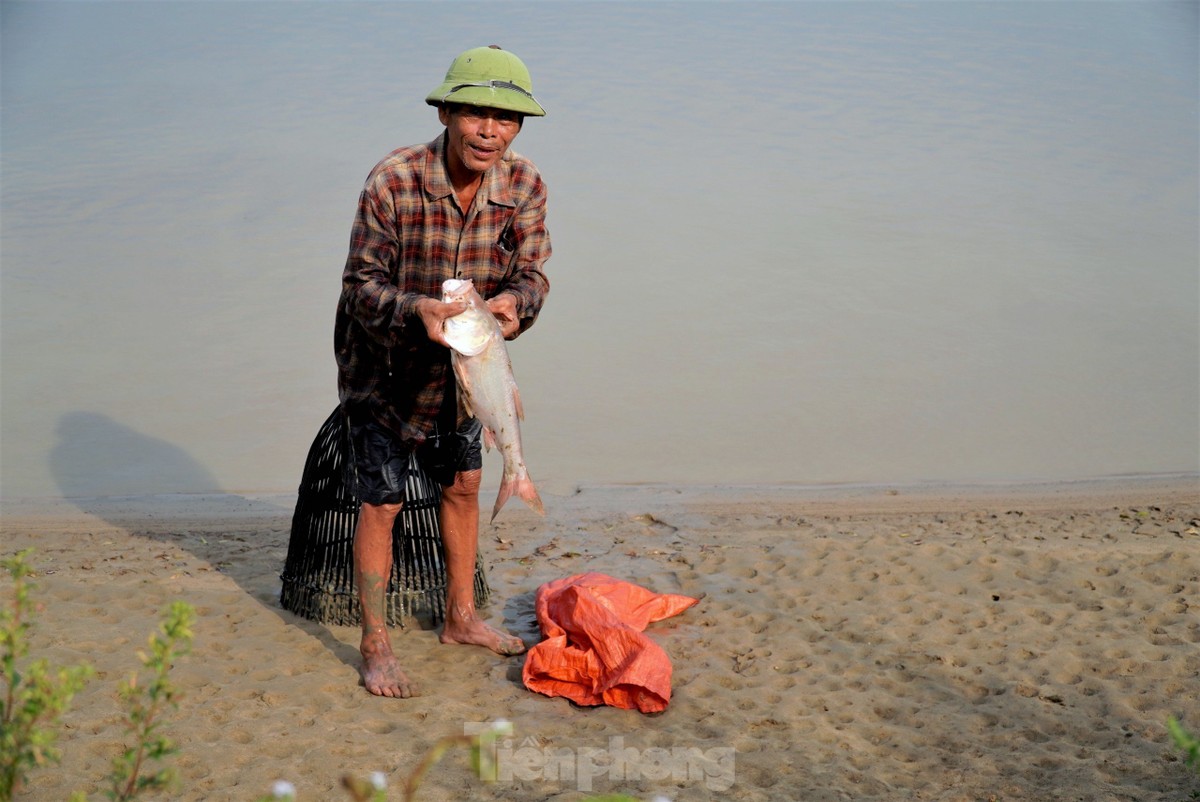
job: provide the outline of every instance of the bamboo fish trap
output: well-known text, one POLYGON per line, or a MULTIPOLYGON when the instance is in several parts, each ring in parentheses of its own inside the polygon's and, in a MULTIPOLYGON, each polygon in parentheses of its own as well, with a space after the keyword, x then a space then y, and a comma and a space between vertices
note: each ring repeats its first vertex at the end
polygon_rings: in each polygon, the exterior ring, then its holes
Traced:
MULTIPOLYGON (((346 475, 353 468, 348 458, 350 446, 348 426, 339 407, 324 422, 310 448, 298 493, 282 579, 281 607, 305 618, 332 625, 359 625, 361 618, 353 567, 353 537, 361 506, 346 475)), ((393 528, 393 568, 386 596, 387 624, 402 627, 414 616, 427 615, 435 623, 445 619, 446 574, 438 513, 442 488, 425 473, 414 455, 410 460, 403 505, 393 528)), ((483 607, 490 595, 482 562, 477 556, 474 586, 476 606, 483 607)))

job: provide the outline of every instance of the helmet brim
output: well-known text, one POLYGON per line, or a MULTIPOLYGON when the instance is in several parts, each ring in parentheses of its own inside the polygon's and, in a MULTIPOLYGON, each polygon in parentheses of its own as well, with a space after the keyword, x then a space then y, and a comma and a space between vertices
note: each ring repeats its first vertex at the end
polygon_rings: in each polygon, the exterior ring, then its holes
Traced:
POLYGON ((453 81, 447 80, 426 97, 426 103, 432 106, 439 106, 445 103, 455 103, 513 111, 529 116, 546 116, 546 111, 532 96, 510 88, 490 86, 466 86, 458 85, 453 81))

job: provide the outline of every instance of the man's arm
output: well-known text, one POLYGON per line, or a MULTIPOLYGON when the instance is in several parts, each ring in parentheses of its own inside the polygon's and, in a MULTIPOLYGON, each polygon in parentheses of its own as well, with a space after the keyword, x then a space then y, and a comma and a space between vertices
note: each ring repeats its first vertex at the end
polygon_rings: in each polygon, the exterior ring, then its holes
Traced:
POLYGON ((532 164, 526 162, 514 168, 513 183, 528 186, 526 197, 516 209, 511 225, 512 235, 517 247, 517 252, 513 268, 497 288, 497 292, 488 302, 489 309, 497 316, 506 338, 513 339, 534 324, 549 290, 549 282, 542 267, 552 252, 550 238, 545 222, 547 197, 545 184, 532 164))
POLYGON ((412 336, 414 331, 422 331, 433 341, 447 346, 441 329, 444 320, 465 310, 465 303, 446 304, 437 299, 418 294, 401 292, 393 283, 390 266, 398 253, 399 234, 395 229, 395 215, 390 193, 380 190, 381 182, 368 182, 361 195, 352 231, 349 253, 343 276, 342 301, 348 311, 373 338, 391 347, 404 335, 412 336))

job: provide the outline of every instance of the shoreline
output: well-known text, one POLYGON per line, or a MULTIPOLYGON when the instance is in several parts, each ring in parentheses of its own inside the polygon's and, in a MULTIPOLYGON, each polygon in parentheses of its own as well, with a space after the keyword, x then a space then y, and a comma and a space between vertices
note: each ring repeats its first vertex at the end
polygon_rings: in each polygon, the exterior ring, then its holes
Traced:
MULTIPOLYGON (((541 492, 554 505, 569 509, 590 506, 608 508, 634 502, 673 504, 709 501, 732 504, 759 502, 868 509, 881 512, 893 510, 927 510, 985 503, 1018 503, 1039 508, 1092 503, 1112 498, 1146 502, 1157 498, 1177 502, 1200 501, 1200 474, 1166 473, 1095 477, 1067 480, 1025 480, 966 482, 783 484, 579 483, 571 493, 541 492)), ((0 524, 7 520, 58 518, 108 513, 134 517, 186 518, 201 515, 218 518, 259 517, 292 513, 297 493, 229 493, 183 493, 82 497, 21 497, 0 500, 0 524)), ((495 487, 485 482, 480 494, 482 509, 495 487)), ((519 501, 511 501, 505 511, 519 508, 519 501)))

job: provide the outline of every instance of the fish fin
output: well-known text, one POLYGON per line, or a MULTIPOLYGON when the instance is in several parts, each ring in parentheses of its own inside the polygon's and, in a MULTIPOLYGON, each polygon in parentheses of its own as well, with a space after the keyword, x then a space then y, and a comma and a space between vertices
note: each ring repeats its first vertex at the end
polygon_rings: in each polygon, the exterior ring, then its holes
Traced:
POLYGON ((459 406, 463 411, 467 417, 476 417, 471 404, 469 372, 463 368, 457 360, 453 360, 453 371, 455 379, 456 395, 459 406))
POLYGON ((509 498, 515 494, 524 501, 536 514, 545 516, 544 507, 533 481, 528 476, 503 482, 500 487, 490 521, 494 521, 499 512, 509 498))
POLYGON ((467 417, 475 417, 470 401, 469 394, 459 385, 457 395, 459 406, 467 417))
POLYGON ((526 478, 518 482, 517 495, 535 512, 541 516, 545 515, 544 505, 531 478, 526 478))
POLYGON ((513 382, 512 389, 512 394, 514 402, 516 414, 519 420, 524 420, 524 416, 523 407, 518 387, 513 382))
POLYGON ((485 426, 483 429, 483 440, 485 447, 489 452, 496 447, 496 441, 494 432, 489 428, 485 426))

